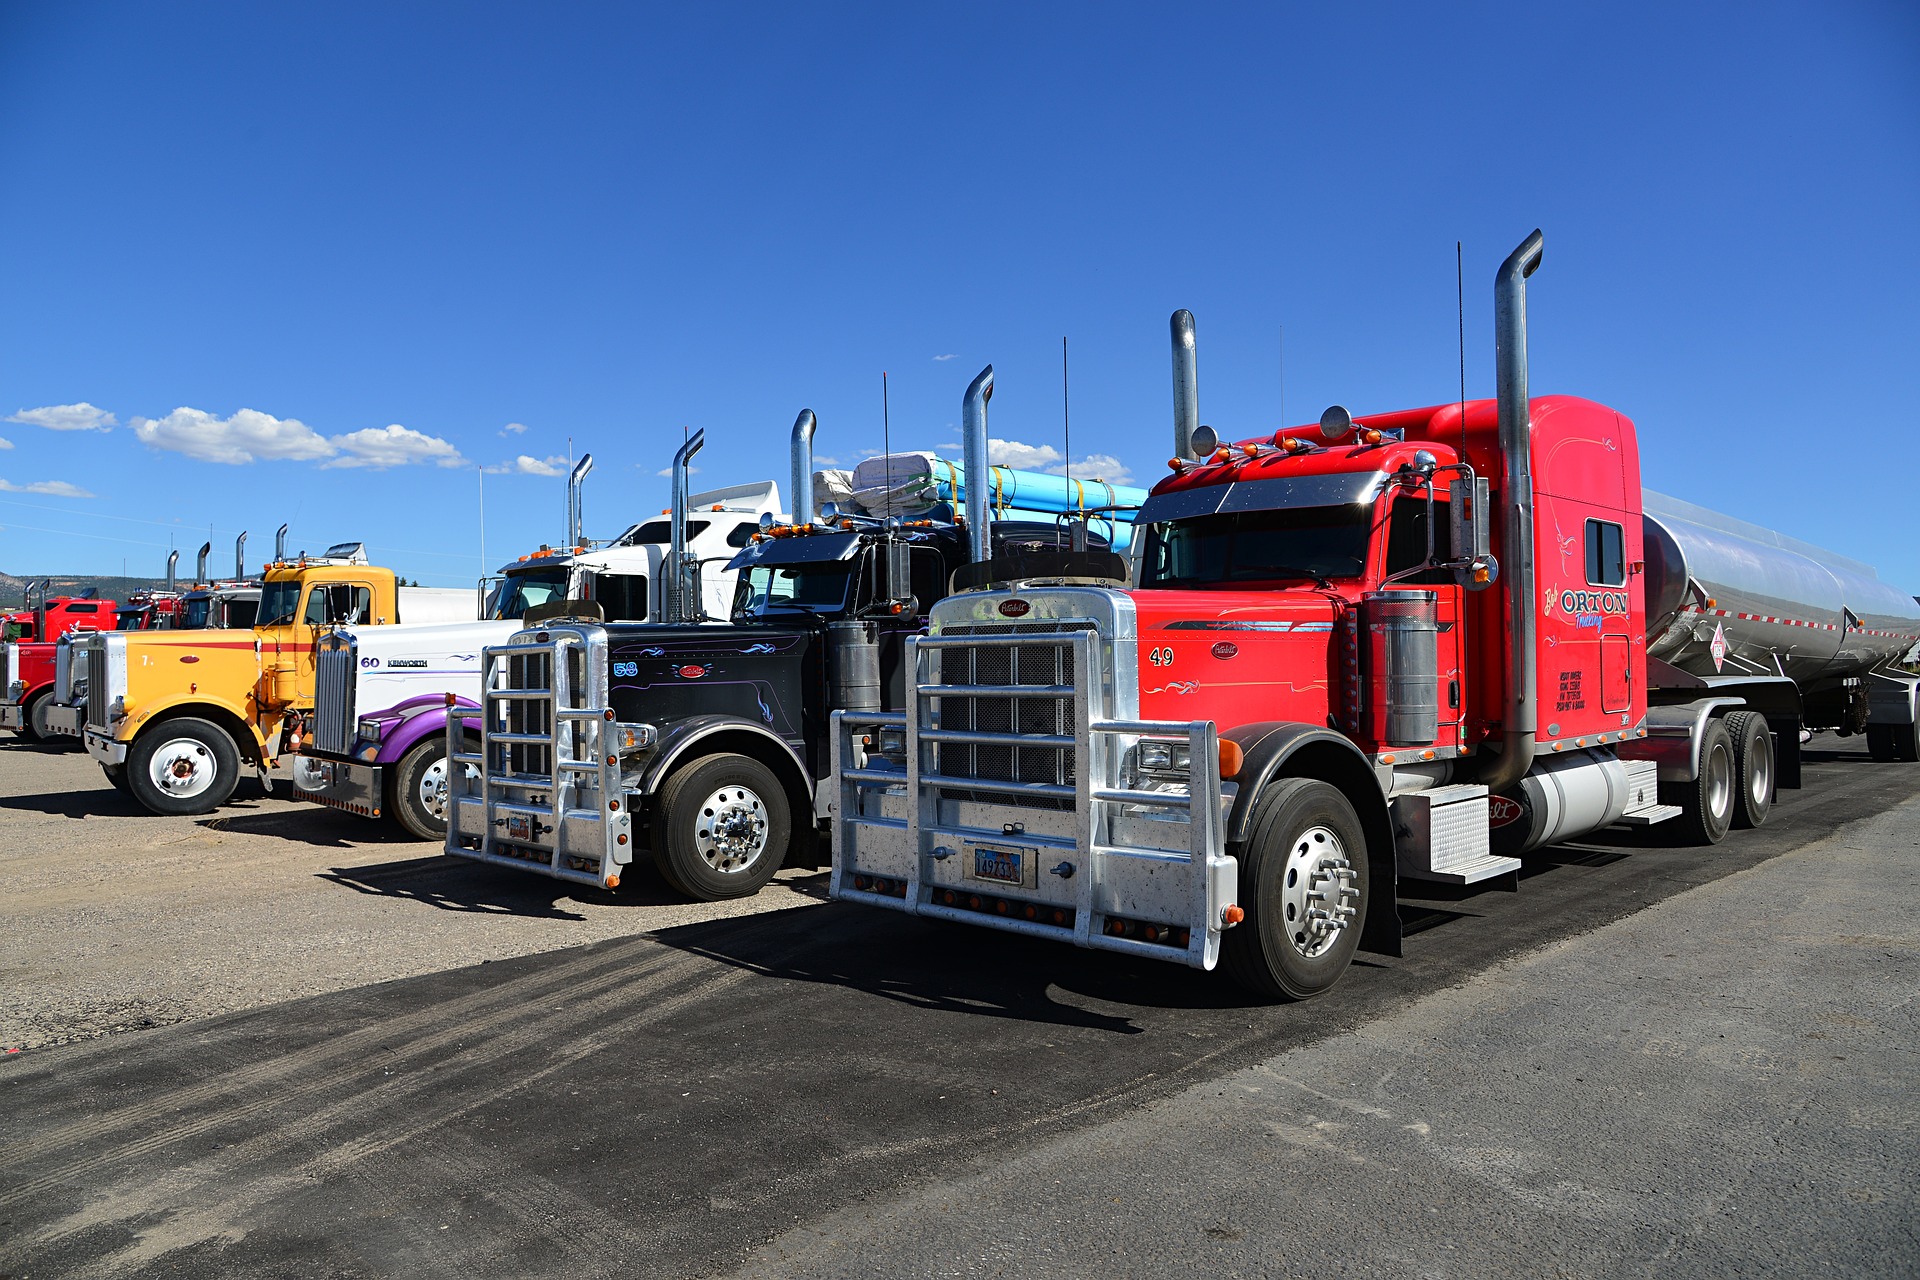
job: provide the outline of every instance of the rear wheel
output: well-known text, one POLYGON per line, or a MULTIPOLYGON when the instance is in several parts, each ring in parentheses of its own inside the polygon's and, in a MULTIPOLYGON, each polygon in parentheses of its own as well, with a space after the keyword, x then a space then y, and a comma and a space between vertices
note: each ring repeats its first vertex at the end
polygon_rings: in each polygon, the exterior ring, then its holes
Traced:
POLYGON ((1689 782, 1660 783, 1660 802, 1679 806, 1683 812, 1672 823, 1672 831, 1682 844, 1711 845, 1723 839, 1731 825, 1739 791, 1732 739, 1723 720, 1715 718, 1704 727, 1699 750, 1699 766, 1696 778, 1689 782))
POLYGON ((1363 830, 1350 804, 1339 790, 1319 780, 1292 778, 1276 782, 1263 802, 1253 835, 1241 853, 1240 896, 1245 918, 1224 937, 1223 964, 1235 981, 1261 996, 1292 1000, 1308 999, 1329 989, 1348 966, 1358 945, 1368 905, 1368 859, 1363 830))
POLYGON ((1732 824, 1737 827, 1756 828, 1764 824, 1770 812, 1775 786, 1775 763, 1773 738, 1765 718, 1756 712, 1734 711, 1725 716, 1725 724, 1732 742, 1737 795, 1732 814, 1732 824))
MULTIPOLYGON (((449 771, 445 734, 435 734, 412 747, 401 759, 393 774, 390 812, 405 830, 419 839, 444 841, 448 829, 449 771)), ((472 777, 477 773, 472 765, 461 765, 472 777)))
POLYGON ((1870 725, 1866 729, 1870 757, 1877 762, 1907 762, 1920 761, 1920 737, 1914 725, 1870 725))
POLYGON ((125 765, 129 792, 152 812, 165 815, 191 815, 210 812, 230 798, 237 784, 240 764, 238 750, 230 737, 216 725, 198 718, 183 717, 152 725, 134 741, 125 765))
POLYGON ((687 896, 704 901, 750 896, 765 886, 782 863, 792 837, 788 798, 778 778, 761 762, 742 755, 716 754, 695 761, 676 772, 659 794, 654 831, 655 860, 670 885, 687 896))

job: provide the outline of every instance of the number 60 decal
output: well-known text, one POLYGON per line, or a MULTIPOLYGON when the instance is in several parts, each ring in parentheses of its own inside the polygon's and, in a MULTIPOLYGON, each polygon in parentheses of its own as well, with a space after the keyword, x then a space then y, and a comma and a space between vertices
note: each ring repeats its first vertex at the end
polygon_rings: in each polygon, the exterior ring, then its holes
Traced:
POLYGON ((1159 667, 1171 666, 1175 658, 1173 648, 1166 646, 1152 648, 1149 655, 1150 664, 1159 667))

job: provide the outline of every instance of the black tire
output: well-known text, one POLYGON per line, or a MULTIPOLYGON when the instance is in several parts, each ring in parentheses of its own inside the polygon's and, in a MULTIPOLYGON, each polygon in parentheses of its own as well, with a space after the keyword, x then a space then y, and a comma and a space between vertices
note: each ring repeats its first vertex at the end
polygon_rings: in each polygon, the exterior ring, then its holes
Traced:
POLYGON ((123 793, 127 793, 129 789, 126 766, 122 765, 101 765, 103 773, 112 786, 123 793))
POLYGON ((387 812, 406 832, 418 839, 444 842, 448 826, 447 811, 446 736, 442 732, 423 740, 407 751, 391 774, 387 812))
POLYGON ((53 689, 49 688, 28 702, 26 709, 26 720, 35 741, 50 744, 58 742, 46 718, 53 706, 53 689))
POLYGON ((659 793, 654 813, 653 848, 661 874, 675 890, 696 900, 711 901, 750 896, 764 887, 784 861, 792 837, 789 801, 783 785, 769 768, 748 756, 715 753, 679 767, 659 793), (715 826, 715 818, 727 824, 724 830, 715 826))
POLYGON ((1329 784, 1311 779, 1291 778, 1272 783, 1262 800, 1253 833, 1240 853, 1240 904, 1246 916, 1223 940, 1223 966, 1236 982, 1258 995, 1272 999, 1303 1000, 1322 994, 1344 973, 1357 949, 1369 903, 1368 852, 1361 823, 1344 794, 1329 784), (1331 865, 1344 921, 1334 932, 1309 933, 1303 911, 1324 909, 1306 907, 1305 894, 1324 890, 1313 878, 1331 865))
POLYGON ((1668 825, 1673 838, 1679 843, 1689 845, 1710 845, 1720 843, 1730 828, 1739 793, 1733 743, 1724 719, 1713 719, 1704 727, 1699 753, 1700 765, 1696 778, 1690 782, 1660 783, 1660 803, 1678 805, 1683 812, 1668 825))
POLYGON ((1732 826, 1742 828, 1756 828, 1763 825, 1770 813, 1777 775, 1773 737, 1765 717, 1752 711, 1732 711, 1725 716, 1724 721, 1733 746, 1737 793, 1732 815, 1732 826))
POLYGON ((1871 725, 1867 727, 1866 733, 1870 757, 1877 762, 1907 762, 1920 761, 1920 735, 1914 725, 1871 725))
POLYGON ((167 815, 194 815, 213 811, 230 798, 239 780, 240 760, 238 748, 226 732, 210 722, 195 717, 179 717, 148 726, 134 741, 126 759, 125 774, 130 794, 152 813, 167 815), (156 772, 180 780, 175 786, 164 787, 155 779, 156 772))
POLYGON ((46 702, 46 695, 42 694, 39 698, 30 700, 23 708, 23 723, 16 733, 18 741, 37 744, 45 741, 45 735, 36 725, 36 721, 42 713, 38 713, 38 708, 46 702))

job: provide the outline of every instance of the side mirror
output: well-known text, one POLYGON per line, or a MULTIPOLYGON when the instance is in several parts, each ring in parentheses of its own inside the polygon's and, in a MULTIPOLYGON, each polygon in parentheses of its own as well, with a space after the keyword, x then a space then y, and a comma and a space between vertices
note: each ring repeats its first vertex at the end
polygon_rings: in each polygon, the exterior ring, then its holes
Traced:
POLYGON ((885 546, 885 590, 889 603, 905 601, 911 596, 910 565, 911 546, 903 541, 889 539, 885 546))
POLYGON ((1449 484, 1449 513, 1452 554, 1455 560, 1465 564, 1458 572, 1463 586, 1470 590, 1483 590, 1498 579, 1498 566, 1491 553, 1491 509, 1489 481, 1483 477, 1460 477, 1449 484))

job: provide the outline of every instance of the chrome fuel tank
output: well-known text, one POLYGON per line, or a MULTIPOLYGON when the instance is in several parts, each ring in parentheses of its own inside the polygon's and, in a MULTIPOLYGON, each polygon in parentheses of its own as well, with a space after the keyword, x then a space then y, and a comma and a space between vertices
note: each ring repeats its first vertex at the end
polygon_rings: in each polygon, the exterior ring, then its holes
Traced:
POLYGON ((1878 579, 1871 567, 1777 533, 1665 495, 1644 491, 1648 653, 1693 674, 1784 674, 1806 688, 1853 676, 1899 659, 1920 642, 1920 603, 1878 579))

